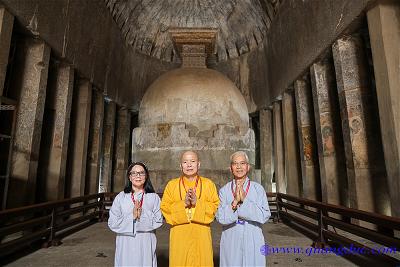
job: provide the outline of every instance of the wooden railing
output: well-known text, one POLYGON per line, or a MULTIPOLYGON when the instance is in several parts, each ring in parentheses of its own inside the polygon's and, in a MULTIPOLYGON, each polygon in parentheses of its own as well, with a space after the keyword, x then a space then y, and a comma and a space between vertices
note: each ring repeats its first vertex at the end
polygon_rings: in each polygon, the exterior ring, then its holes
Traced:
POLYGON ((277 195, 276 193, 272 193, 268 192, 267 195, 269 206, 271 212, 271 216, 273 219, 273 220, 275 223, 278 222, 279 217, 277 213, 278 213, 277 199, 277 195))
POLYGON ((114 199, 118 193, 113 193, 107 192, 109 193, 104 193, 103 207, 102 211, 103 209, 101 220, 102 221, 106 220, 108 218, 108 214, 109 210, 111 207, 114 199))
POLYGON ((103 203, 105 198, 105 193, 96 194, 57 201, 49 202, 18 208, 0 211, 0 257, 10 254, 37 241, 41 241, 43 246, 46 247, 59 244, 62 237, 87 226, 104 218, 104 207, 103 203))
MULTIPOLYGON (((332 243, 347 246, 351 245, 366 250, 370 248, 342 234, 337 233, 336 228, 346 233, 352 234, 390 248, 400 248, 400 239, 393 236, 393 232, 400 229, 400 219, 377 214, 324 203, 279 193, 267 193, 270 208, 274 222, 281 222, 299 226, 314 239, 313 247, 323 247, 332 243)), ((92 195, 45 203, 14 209, 0 211, 0 257, 4 257, 35 242, 40 242, 46 247, 60 244, 60 239, 65 236, 98 221, 104 221, 108 215, 108 211, 117 193, 100 193, 92 195)), ((375 255, 380 260, 394 264, 400 264, 398 260, 385 254, 375 255)))
POLYGON ((400 249, 400 239, 394 236, 394 232, 400 230, 400 218, 391 217, 378 214, 320 202, 292 196, 285 194, 279 193, 275 194, 277 201, 277 220, 287 223, 294 223, 300 226, 305 231, 309 233, 314 240, 313 246, 320 248, 329 245, 334 244, 346 247, 352 246, 364 250, 363 255, 368 255, 383 262, 396 265, 400 264, 399 260, 384 253, 377 254, 374 248, 361 244, 359 241, 350 238, 351 235, 368 240, 375 244, 396 250, 400 249), (335 230, 340 228, 341 234, 335 230))

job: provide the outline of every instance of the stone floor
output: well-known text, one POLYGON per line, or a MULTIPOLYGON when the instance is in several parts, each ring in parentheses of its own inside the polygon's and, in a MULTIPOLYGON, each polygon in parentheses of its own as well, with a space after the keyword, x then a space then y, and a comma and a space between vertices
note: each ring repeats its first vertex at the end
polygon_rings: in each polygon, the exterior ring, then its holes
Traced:
MULTIPOLYGON (((97 223, 89 227, 67 237, 62 240, 62 245, 38 250, 15 261, 5 266, 113 266, 114 251, 115 247, 114 242, 115 235, 108 229, 106 223, 97 223)), ((310 246, 312 242, 310 239, 281 223, 277 224, 271 222, 263 226, 267 244, 271 247, 284 247, 289 248, 296 247, 304 249, 304 253, 272 253, 267 256, 267 266, 355 266, 352 262, 334 254, 314 254, 307 255, 311 250, 310 246)), ((168 266, 168 226, 164 225, 157 233, 158 245, 157 249, 158 261, 158 266, 168 266)), ((221 226, 214 222, 212 226, 214 247, 214 261, 218 266, 219 241, 221 233, 221 226)))

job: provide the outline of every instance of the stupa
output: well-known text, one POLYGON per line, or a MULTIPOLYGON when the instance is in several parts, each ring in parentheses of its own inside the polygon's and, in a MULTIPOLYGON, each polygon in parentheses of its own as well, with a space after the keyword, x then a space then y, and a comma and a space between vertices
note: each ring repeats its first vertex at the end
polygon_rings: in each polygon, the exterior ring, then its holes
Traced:
POLYGON ((229 169, 229 158, 232 153, 238 150, 246 151, 249 156, 251 164, 254 165, 255 138, 253 130, 249 128, 249 119, 248 110, 244 98, 234 83, 218 71, 206 68, 206 62, 207 56, 213 53, 216 31, 212 29, 175 29, 170 30, 176 49, 180 54, 182 61, 181 68, 170 71, 159 77, 147 90, 141 102, 139 112, 139 126, 133 130, 132 151, 132 160, 137 161, 143 161, 148 165, 152 181, 157 191, 162 192, 169 179, 180 176, 179 157, 184 150, 194 150, 198 152, 201 160, 200 174, 214 180, 218 187, 226 183, 231 176, 229 169))

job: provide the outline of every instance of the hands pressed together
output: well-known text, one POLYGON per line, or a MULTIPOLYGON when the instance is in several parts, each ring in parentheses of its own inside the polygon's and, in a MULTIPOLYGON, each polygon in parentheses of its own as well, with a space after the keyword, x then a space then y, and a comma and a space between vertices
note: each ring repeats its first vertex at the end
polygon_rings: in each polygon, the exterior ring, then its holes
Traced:
POLYGON ((195 207, 196 205, 197 198, 195 189, 191 188, 189 188, 186 194, 185 201, 185 207, 188 208, 195 207))
POLYGON ((243 188, 243 184, 237 184, 236 190, 235 192, 234 199, 231 205, 233 210, 236 210, 240 204, 242 204, 246 196, 246 195, 243 188))
POLYGON ((140 202, 135 200, 134 203, 133 215, 133 219, 134 219, 137 220, 135 219, 139 220, 141 215, 142 209, 140 205, 140 202))

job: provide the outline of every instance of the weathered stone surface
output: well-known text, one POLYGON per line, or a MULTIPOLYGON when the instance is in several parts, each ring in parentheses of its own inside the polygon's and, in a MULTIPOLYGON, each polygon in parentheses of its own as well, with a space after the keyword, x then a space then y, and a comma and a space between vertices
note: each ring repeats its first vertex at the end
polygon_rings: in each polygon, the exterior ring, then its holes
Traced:
MULTIPOLYGON (((220 49, 219 53, 227 55, 227 51, 236 52, 245 57, 218 63, 216 68, 228 76, 238 87, 245 97, 250 112, 269 106, 274 98, 282 93, 315 59, 325 49, 361 14, 372 0, 337 0, 333 6, 330 1, 320 1, 317 6, 313 1, 237 1, 235 8, 218 4, 223 9, 221 15, 232 10, 227 23, 233 29, 246 25, 247 20, 257 17, 265 17, 265 21, 260 21, 261 25, 270 27, 269 31, 264 37, 260 30, 248 31, 244 36, 236 33, 237 45, 229 45, 226 50, 220 49), (266 13, 261 15, 253 12, 250 16, 243 16, 245 11, 239 9, 240 5, 255 5, 254 9, 266 13), (248 53, 246 47, 250 48, 248 53)), ((125 36, 131 35, 131 31, 120 31, 108 9, 115 9, 114 4, 134 6, 138 3, 138 7, 149 4, 136 1, 121 1, 107 0, 99 2, 88 0, 77 1, 61 0, 56 1, 40 0, 35 1, 17 0, 2 0, 9 11, 16 16, 20 24, 48 43, 56 54, 64 58, 75 67, 82 76, 92 81, 94 85, 119 104, 137 111, 142 97, 149 86, 157 77, 169 70, 175 68, 176 64, 161 62, 155 58, 136 53, 130 46, 124 46, 125 36)), ((162 50, 153 49, 165 41, 159 38, 152 43, 144 35, 135 40, 136 44, 150 43, 139 48, 159 56, 162 50)), ((135 20, 142 29, 148 30, 147 34, 151 34, 152 23, 159 23, 154 20, 141 17, 135 20)), ((171 55, 173 50, 172 45, 162 53, 171 55)), ((188 13, 204 14, 200 12, 196 13, 196 9, 193 5, 188 13)), ((120 16, 117 20, 122 24, 129 24, 120 16)), ((200 9, 209 9, 209 5, 201 4, 200 9)), ((187 23, 194 23, 195 18, 189 17, 187 23)), ((176 13, 176 18, 185 13, 184 10, 176 13)), ((160 25, 163 35, 168 28, 160 25)), ((122 8, 123 13, 128 16, 127 9, 122 8)), ((228 30, 224 28, 220 31, 228 30)))
POLYGON ((151 2, 135 1, 103 0, 120 28, 127 43, 133 46, 136 50, 148 55, 167 61, 178 61, 167 28, 174 27, 201 28, 215 28, 219 30, 216 42, 215 53, 219 61, 224 61, 228 58, 234 58, 255 48, 263 39, 276 12, 267 13, 262 8, 276 10, 280 1, 262 1, 263 6, 257 1, 237 1, 233 0, 221 1, 212 0, 205 2, 201 0, 186 1, 178 0, 167 0, 151 2), (151 23, 147 21, 151 19, 151 23))
POLYGON ((175 67, 175 64, 163 62, 136 52, 130 46, 126 45, 120 30, 114 21, 105 4, 101 1, 85 0, 78 1, 64 0, 34 0, 1 0, 10 13, 14 15, 18 23, 38 38, 42 39, 49 45, 56 56, 62 58, 73 66, 83 78, 88 79, 93 85, 118 104, 137 110, 141 99, 148 86, 161 74, 175 67), (135 84, 135 90, 132 90, 132 84, 135 84))
POLYGON ((302 191, 303 186, 301 177, 300 156, 298 140, 298 133, 296 125, 296 109, 294 95, 294 93, 291 89, 283 94, 282 103, 283 132, 284 140, 285 162, 285 176, 287 180, 287 193, 291 195, 298 196, 302 196, 303 192, 302 191))
MULTIPOLYGON (((359 22, 357 18, 362 16, 364 11, 373 0, 339 0, 317 1, 302 1, 293 0, 289 1, 282 1, 277 14, 272 25, 267 34, 266 59, 268 65, 269 87, 271 91, 271 100, 281 95, 284 90, 292 85, 293 81, 302 73, 341 35, 348 29, 356 27, 359 22)), ((261 87, 258 87, 254 90, 265 90, 261 87)))
POLYGON ((303 79, 296 80, 294 84, 297 115, 297 125, 299 136, 301 167, 303 186, 303 196, 306 198, 316 200, 320 200, 321 196, 320 189, 320 180, 318 164, 317 149, 317 144, 315 134, 314 112, 312 102, 312 94, 310 82, 308 76, 303 79))
POLYGON ((384 152, 385 163, 388 176, 389 189, 391 201, 392 215, 400 217, 400 186, 400 108, 399 104, 400 94, 400 52, 399 48, 400 38, 400 3, 397 1, 381 1, 381 3, 367 12, 368 24, 373 60, 379 110, 380 122, 384 152))
MULTIPOLYGON (((54 110, 55 117, 53 122, 51 143, 46 145, 50 147, 48 155, 39 155, 44 164, 41 164, 44 169, 43 171, 42 169, 43 177, 37 177, 43 180, 45 185, 43 189, 43 201, 50 201, 64 198, 66 171, 68 144, 69 140, 70 120, 74 80, 74 70, 68 65, 57 65, 52 67, 50 73, 54 77, 49 77, 48 92, 46 103, 49 103, 49 109, 54 110)), ((44 129, 48 131, 49 129, 44 129)))
POLYGON ((282 193, 287 193, 287 179, 285 176, 285 166, 284 143, 284 139, 282 118, 281 101, 277 101, 273 103, 273 120, 274 142, 274 169, 275 173, 274 173, 276 185, 277 192, 282 193))
POLYGON ((273 125, 272 118, 272 110, 268 109, 269 110, 260 110, 259 121, 260 119, 260 150, 261 172, 261 183, 267 192, 272 192, 272 181, 274 169, 273 160, 273 140, 272 123, 273 125))
MULTIPOLYGON (((125 106, 132 110, 138 111, 140 102, 147 88, 162 74, 178 66, 176 63, 161 62, 160 60, 137 53, 129 46, 124 46, 124 39, 118 27, 114 22, 104 3, 88 0, 76 1, 60 0, 56 1, 40 0, 35 1, 15 0, 5 0, 4 3, 10 12, 15 15, 19 22, 36 36, 46 41, 51 47, 56 56, 63 58, 74 66, 81 76, 89 80, 108 97, 121 106, 125 106), (135 84, 134 89, 131 84, 135 84)), ((215 68, 230 78, 237 86, 245 97, 250 112, 256 111, 258 107, 267 107, 269 103, 269 92, 265 90, 268 84, 265 50, 265 41, 258 32, 250 38, 249 43, 243 42, 244 46, 251 46, 252 50, 248 53, 243 51, 243 56, 230 61, 219 62, 215 68)), ((273 10, 272 15, 274 17, 280 1, 268 4, 273 10)), ((171 46, 169 54, 173 51, 171 46)), ((236 51, 236 46, 231 48, 236 51)), ((227 53, 221 49, 221 53, 227 53)), ((257 1, 253 4, 259 5, 257 1)))
POLYGON ((122 190, 127 182, 127 178, 126 174, 129 163, 129 156, 130 146, 129 148, 130 140, 130 124, 131 116, 130 111, 123 107, 119 107, 117 112, 116 133, 115 151, 114 165, 114 170, 112 190, 114 192, 118 192, 122 190))
POLYGON ((369 84, 369 73, 362 41, 358 35, 345 37, 336 41, 333 46, 333 52, 338 88, 342 122, 342 126, 348 178, 349 186, 350 204, 352 208, 369 211, 377 212, 383 214, 390 215, 390 204, 388 194, 388 187, 384 162, 381 156, 383 154, 381 140, 379 134, 379 128, 375 105, 373 98, 374 92, 369 84))
POLYGON ((266 108, 270 105, 270 96, 268 88, 268 73, 265 48, 264 43, 258 45, 258 50, 254 50, 239 57, 225 62, 220 62, 211 68, 220 72, 229 78, 236 86, 244 97, 246 102, 249 113, 255 112, 257 109, 266 108))
POLYGON ((173 27, 168 30, 170 34, 174 44, 175 51, 178 55, 182 62, 182 67, 187 67, 206 68, 207 57, 212 56, 216 61, 216 57, 214 53, 215 47, 215 41, 217 34, 217 29, 211 28, 201 28, 173 27))
POLYGON ((46 89, 50 55, 50 49, 45 43, 31 39, 27 39, 19 43, 16 62, 17 70, 13 78, 12 93, 10 97, 18 100, 19 104, 16 121, 10 176, 10 184, 8 196, 8 207, 11 208, 34 203, 36 186, 38 159, 40 144, 40 137, 42 129, 43 115, 46 93, 46 89))
MULTIPOLYGON (((119 30, 108 14, 103 1, 93 4, 93 1, 3 0, 9 11, 16 16, 18 28, 24 28, 15 37, 26 29, 40 39, 45 40, 51 46, 55 56, 70 62, 79 74, 92 81, 100 91, 128 108, 137 110, 142 97, 149 85, 161 74, 174 67, 174 64, 167 64, 135 53, 127 46, 122 45, 124 37, 132 33, 126 31, 121 38, 119 30)), ((227 57, 242 55, 234 60, 215 63, 215 68, 224 72, 237 86, 245 98, 248 110, 252 112, 270 104, 272 97, 278 95, 322 53, 365 8, 370 1, 353 1, 349 0, 321 1, 317 4, 312 1, 283 1, 281 10, 276 8, 279 1, 260 0, 236 4, 240 5, 249 4, 261 5, 271 19, 275 17, 273 24, 267 20, 263 22, 271 30, 266 38, 257 32, 250 38, 240 37, 234 46, 228 43, 225 51, 219 51, 227 57)), ((373 37, 373 23, 379 26, 375 32, 382 35, 382 54, 374 55, 374 62, 376 75, 387 72, 388 82, 382 87, 377 76, 379 111, 383 133, 387 169, 398 175, 398 117, 395 112, 399 108, 393 101, 399 97, 393 91, 398 85, 393 86, 390 81, 399 79, 397 39, 387 33, 398 32, 398 20, 387 25, 384 21, 394 14, 384 13, 383 9, 379 9, 379 19, 370 20, 371 37, 373 37), (386 62, 377 64, 380 59, 386 62), (388 70, 380 71, 387 66, 388 70)), ((319 116, 322 154, 327 166, 335 166, 339 161, 328 161, 335 155, 340 154, 334 132, 334 119, 325 111, 326 105, 321 103, 319 116)), ((245 130, 225 125, 223 131, 218 132, 218 127, 213 125, 206 129, 193 123, 186 123, 184 128, 188 133, 188 138, 199 138, 198 145, 217 137, 213 134, 221 134, 211 143, 218 147, 226 137, 245 130)), ((157 125, 155 137, 166 140, 176 133, 175 127, 166 122, 157 125)), ((160 39, 150 46, 146 44, 147 40, 137 40, 142 43, 140 49, 147 53, 155 53, 156 57, 161 56, 161 51, 152 50, 165 40, 160 39)), ((352 164, 362 168, 367 160, 369 165, 372 157, 383 153, 377 152, 368 152, 365 157, 361 155, 352 164)), ((367 118, 362 123, 354 121, 354 133, 363 128, 375 130, 379 128, 367 126, 375 122, 367 118)), ((352 99, 364 98, 363 94, 347 92, 342 103, 352 99)), ((358 107, 351 107, 347 112, 361 117, 358 107)), ((232 22, 245 11, 235 10, 231 14, 232 22)), ((395 178, 391 195, 398 196, 395 178)), ((312 128, 305 127, 300 133, 309 133, 312 128)), ((333 184, 346 193, 342 184, 333 184)), ((208 175, 212 175, 211 170, 201 169, 208 175)), ((122 2, 111 0, 105 4, 122 2)), ((221 177, 229 175, 221 170, 221 177)), ((246 16, 238 20, 245 23, 246 16)), ((145 28, 150 29, 153 25, 146 25, 145 28)), ((374 53, 380 50, 372 48, 374 53)), ((349 73, 352 77, 358 73, 349 73)), ((372 113, 379 114, 376 109, 372 113)), ((171 55, 173 50, 168 48, 171 55)), ((223 158, 230 156, 226 153, 223 158)), ((331 181, 327 180, 327 187, 331 181)), ((1 47, 0 54, 4 51, 1 47)))
POLYGON ((10 46, 12 30, 13 28, 14 16, 10 14, 7 10, 0 6, 0 96, 3 95, 3 91, 5 78, 7 69, 8 59, 10 46))
POLYGON ((77 79, 74 90, 72 107, 71 118, 71 131, 70 142, 68 154, 68 176, 69 180, 67 192, 67 197, 75 197, 85 195, 85 181, 87 165, 88 142, 89 136, 89 130, 91 113, 92 93, 92 85, 89 81, 82 79, 77 79))
MULTIPOLYGON (((250 163, 254 166, 255 139, 253 130, 249 129, 249 117, 245 100, 233 83, 217 71, 203 68, 194 68, 184 66, 180 69, 174 70, 165 74, 155 81, 147 91, 142 101, 139 114, 140 127, 135 128, 133 135, 132 160, 137 161, 144 161, 152 172, 157 172, 155 176, 165 171, 174 171, 179 172, 180 168, 178 163, 182 152, 186 150, 197 150, 201 156, 203 170, 207 170, 213 180, 220 186, 226 182, 226 177, 217 177, 221 171, 229 170, 229 155, 238 150, 247 151, 250 159, 250 163)), ((153 181, 158 185, 163 182, 153 181)), ((169 179, 172 177, 163 177, 163 179, 169 179)))
POLYGON ((225 124, 240 127, 248 127, 248 113, 245 101, 239 91, 231 81, 218 72, 210 69, 186 68, 182 68, 168 72, 157 79, 150 87, 147 91, 142 100, 139 115, 140 125, 155 125, 162 123, 184 122, 197 127, 200 131, 207 130, 218 124, 225 124))
POLYGON ((254 167, 254 131, 248 128, 246 132, 242 132, 239 128, 228 125, 218 124, 211 136, 190 136, 190 132, 186 127, 186 123, 165 123, 158 126, 144 125, 134 129, 132 139, 133 146, 132 155, 133 161, 144 161, 153 175, 152 180, 159 190, 164 190, 158 186, 166 185, 165 181, 158 181, 158 179, 168 180, 173 177, 162 177, 162 174, 180 175, 180 159, 181 153, 185 150, 194 150, 198 152, 201 160, 201 170, 209 175, 218 186, 222 186, 231 175, 229 175, 229 168, 230 164, 229 159, 231 154, 238 150, 246 151, 249 156, 250 162, 254 167))
POLYGON ((332 204, 339 205, 348 206, 348 189, 345 160, 343 156, 344 152, 338 99, 333 62, 328 59, 314 63, 310 68, 315 120, 316 136, 318 147, 319 166, 320 170, 322 201, 332 204))
POLYGON ((102 151, 103 124, 104 110, 104 98, 103 94, 94 90, 92 98, 92 107, 89 137, 88 148, 88 163, 86 175, 86 179, 85 194, 93 194, 98 193, 99 189, 100 162, 102 151))
POLYGON ((103 144, 102 153, 102 161, 100 177, 99 184, 99 192, 111 192, 112 184, 112 177, 114 146, 115 121, 116 117, 116 106, 115 102, 106 102, 105 107, 104 114, 105 114, 103 134, 103 139, 102 146, 103 144))

